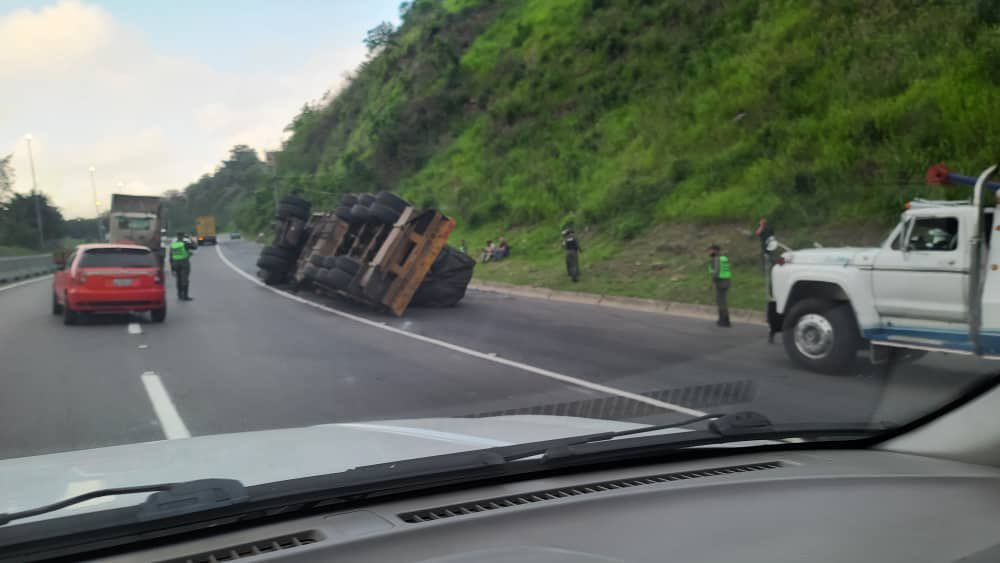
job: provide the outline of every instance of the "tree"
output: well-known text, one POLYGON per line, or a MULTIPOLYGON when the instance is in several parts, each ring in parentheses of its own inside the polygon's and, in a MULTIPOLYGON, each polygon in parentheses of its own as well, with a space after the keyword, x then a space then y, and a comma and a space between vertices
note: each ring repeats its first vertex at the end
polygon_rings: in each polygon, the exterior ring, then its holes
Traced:
POLYGON ((15 179, 15 172, 11 164, 12 154, 0 158, 0 202, 4 201, 9 195, 12 192, 15 179))
POLYGON ((383 21, 375 27, 369 30, 365 35, 364 43, 370 52, 394 43, 393 36, 395 30, 393 26, 390 22, 383 21))

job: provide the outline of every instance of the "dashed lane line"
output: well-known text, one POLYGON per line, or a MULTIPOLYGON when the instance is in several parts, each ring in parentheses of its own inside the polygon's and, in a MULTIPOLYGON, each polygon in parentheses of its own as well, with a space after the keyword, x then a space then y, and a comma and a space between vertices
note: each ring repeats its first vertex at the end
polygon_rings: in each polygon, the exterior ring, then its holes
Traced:
POLYGON ((135 322, 130 322, 127 326, 127 330, 130 335, 142 335, 142 329, 140 324, 135 322))
POLYGON ((218 244, 215 249, 221 260, 232 270, 249 281, 280 296, 370 327, 386 331, 483 360, 503 365, 594 391, 618 396, 690 416, 705 416, 706 412, 654 399, 643 395, 596 383, 550 370, 492 355, 444 341, 410 332, 317 303, 267 285, 260 280, 240 269, 227 258, 218 244))
POLYGON ((179 414, 160 378, 155 372, 147 371, 142 374, 141 379, 166 438, 170 440, 177 439, 190 438, 191 434, 179 414))

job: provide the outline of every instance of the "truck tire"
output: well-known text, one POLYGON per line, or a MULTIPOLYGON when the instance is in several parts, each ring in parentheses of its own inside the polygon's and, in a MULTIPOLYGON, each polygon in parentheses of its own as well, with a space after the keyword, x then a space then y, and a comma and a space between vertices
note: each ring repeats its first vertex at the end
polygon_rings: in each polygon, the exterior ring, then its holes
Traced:
POLYGON ((407 201, 392 193, 387 191, 380 191, 375 196, 375 203, 377 203, 401 213, 405 208, 410 206, 407 201))
POLYGON ((328 278, 328 285, 339 290, 346 290, 349 286, 354 276, 340 269, 331 269, 328 278))
POLYGON ((269 246, 262 249, 261 256, 271 256, 285 260, 290 261, 295 258, 295 254, 291 249, 269 246))
POLYGON ((351 206, 351 214, 353 222, 366 223, 372 222, 373 217, 368 207, 367 207, 358 203, 351 206))
POLYGON ((371 214, 378 222, 389 225, 392 225, 396 223, 400 217, 400 212, 377 201, 371 205, 370 210, 371 214))
POLYGON ((309 207, 302 207, 286 203, 279 203, 277 214, 277 219, 282 220, 289 218, 297 218, 304 221, 309 219, 309 207))
POLYGON ((318 272, 319 271, 319 267, 313 263, 305 265, 303 269, 303 279, 309 280, 313 280, 318 272))
POLYGON ((351 208, 346 206, 339 206, 334 209, 334 215, 340 219, 348 223, 352 222, 353 218, 351 212, 351 208))
POLYGON ((259 268, 273 272, 287 272, 291 267, 291 261, 287 259, 271 255, 262 254, 258 260, 257 265, 259 268))
POLYGON ((309 260, 310 264, 314 265, 318 267, 323 267, 324 263, 326 257, 318 254, 313 254, 309 260))
POLYGON ((375 202, 375 196, 369 193, 358 194, 358 199, 357 203, 359 203, 364 206, 369 207, 375 202))
POLYGON ((848 371, 856 361, 861 339, 853 312, 848 303, 833 303, 819 299, 805 299, 793 305, 785 318, 783 329, 783 342, 787 355, 795 362, 801 366, 812 371, 830 374, 843 373, 848 371))
POLYGON ((346 273, 352 277, 361 269, 361 262, 357 259, 346 256, 337 257, 335 268, 346 273))
POLYGON ((339 257, 333 256, 325 256, 323 262, 322 267, 329 269, 335 268, 339 257))
POLYGON ((359 199, 355 194, 344 194, 340 199, 340 205, 350 207, 358 203, 359 199))

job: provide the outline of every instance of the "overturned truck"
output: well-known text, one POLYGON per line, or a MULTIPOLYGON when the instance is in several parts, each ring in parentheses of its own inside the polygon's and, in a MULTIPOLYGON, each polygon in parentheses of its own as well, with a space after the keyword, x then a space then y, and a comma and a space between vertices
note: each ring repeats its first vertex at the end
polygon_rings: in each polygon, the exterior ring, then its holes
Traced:
POLYGON ((310 202, 295 195, 284 196, 278 204, 275 236, 271 245, 263 249, 257 263, 260 278, 270 285, 289 285, 299 290, 312 290, 322 294, 335 294, 379 308, 401 317, 410 304, 435 307, 455 306, 464 296, 476 262, 446 243, 456 223, 435 209, 418 209, 389 191, 375 194, 345 194, 334 211, 313 213, 310 202))

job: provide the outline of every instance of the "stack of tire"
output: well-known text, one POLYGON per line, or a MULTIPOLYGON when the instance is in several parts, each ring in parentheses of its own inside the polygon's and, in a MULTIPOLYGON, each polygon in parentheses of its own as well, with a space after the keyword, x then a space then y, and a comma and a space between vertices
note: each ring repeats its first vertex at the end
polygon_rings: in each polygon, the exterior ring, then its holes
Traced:
POLYGON ((310 263, 304 269, 304 278, 331 289, 345 291, 349 289, 352 281, 361 269, 362 264, 359 259, 346 256, 323 256, 315 255, 310 258, 310 263))
POLYGON ((411 301, 412 305, 428 307, 453 307, 465 296, 466 289, 472 278, 475 261, 470 257, 458 250, 450 246, 445 246, 435 260, 411 301))
MULTIPOLYGON (((277 284, 286 280, 295 267, 301 249, 294 244, 285 241, 277 237, 272 245, 263 249, 257 262, 257 266, 265 272, 264 281, 271 285, 277 284)), ((299 220, 304 222, 309 219, 311 208, 310 202, 295 195, 286 195, 279 202, 277 212, 277 219, 281 221, 292 220, 299 220)))
POLYGON ((351 224, 376 224, 391 225, 397 222, 401 214, 409 205, 407 201, 390 192, 383 191, 373 195, 368 193, 358 194, 346 194, 341 197, 340 205, 334 209, 334 214, 339 218, 351 224))

